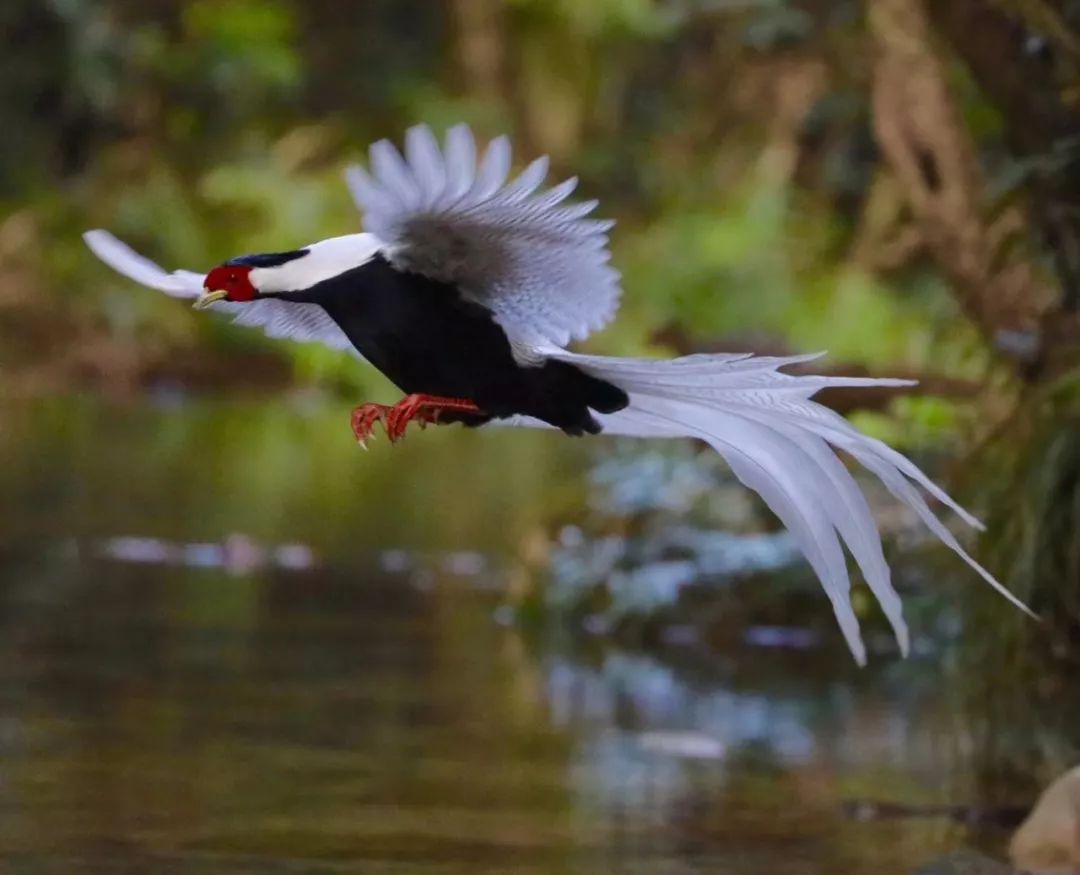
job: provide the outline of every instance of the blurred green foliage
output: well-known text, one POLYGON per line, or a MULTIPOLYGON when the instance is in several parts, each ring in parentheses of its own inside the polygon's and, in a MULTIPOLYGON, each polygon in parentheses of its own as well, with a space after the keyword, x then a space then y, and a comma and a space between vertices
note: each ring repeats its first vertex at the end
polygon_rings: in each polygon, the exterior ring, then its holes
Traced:
MULTIPOLYGON (((355 228, 359 220, 340 181, 340 167, 374 137, 395 136, 420 119, 439 127, 466 119, 485 137, 509 130, 521 161, 550 151, 558 173, 581 173, 583 193, 603 198, 603 211, 621 220, 613 241, 627 291, 623 318, 594 343, 603 350, 643 351, 661 326, 683 326, 696 338, 759 338, 767 347, 826 348, 842 359, 917 370, 937 358, 955 373, 978 372, 986 361, 956 329, 955 307, 936 274, 924 270, 877 276, 851 258, 856 203, 867 195, 867 117, 855 85, 867 75, 864 62, 843 55, 863 29, 856 3, 679 4, 637 0, 574 3, 557 0, 456 0, 441 4, 388 0, 357 4, 276 0, 11 0, 1 12, 6 51, 0 117, 13 136, 0 144, 0 194, 12 214, 7 231, 20 245, 0 248, 6 283, 30 284, 56 325, 56 345, 92 330, 143 358, 166 360, 176 348, 222 355, 259 349, 290 357, 297 378, 360 389, 375 378, 343 356, 308 347, 282 347, 146 294, 107 272, 85 252, 78 235, 86 226, 106 226, 167 265, 205 267, 238 253, 288 247, 355 228)), ((0 314, 0 332, 21 329, 18 310, 0 314)))
MULTIPOLYGON (((905 398, 888 411, 859 413, 859 426, 908 448, 1014 422, 967 470, 965 493, 980 493, 997 538, 987 566, 1067 626, 1048 647, 1076 636, 1077 520, 1076 390, 1018 408, 1019 382, 996 365, 933 262, 917 254, 885 266, 866 251, 882 214, 903 212, 896 193, 878 199, 881 163, 871 126, 872 45, 858 0, 381 0, 3 0, 0 14, 0 392, 26 373, 55 373, 51 387, 89 378, 95 385, 167 383, 208 361, 219 384, 254 375, 339 389, 354 400, 380 390, 381 378, 349 357, 314 346, 275 343, 120 280, 90 256, 78 235, 88 227, 105 226, 168 267, 205 268, 238 253, 284 249, 355 229, 360 222, 341 180, 341 168, 375 138, 400 136, 419 120, 439 129, 466 120, 482 138, 510 132, 518 163, 549 152, 557 175, 580 174, 582 195, 602 199, 601 214, 619 219, 612 246, 627 289, 620 319, 589 343, 605 353, 672 352, 672 336, 686 349, 828 350, 846 367, 951 377, 985 388, 975 405, 949 397, 905 398)), ((199 408, 197 421, 154 415, 151 450, 134 467, 120 433, 102 479, 87 470, 56 471, 57 481, 91 482, 88 501, 96 507, 145 505, 148 531, 164 530, 203 489, 224 496, 219 516, 195 521, 218 533, 237 520, 259 537, 292 520, 298 537, 324 537, 332 549, 354 537, 346 508, 364 491, 393 498, 401 530, 454 543, 463 532, 507 525, 524 540, 551 519, 535 506, 560 487, 551 465, 513 464, 496 435, 427 443, 407 460, 452 495, 472 492, 471 470, 482 469, 499 482, 460 513, 446 513, 417 493, 398 493, 390 465, 372 465, 351 479, 339 476, 354 453, 339 409, 322 428, 259 407, 199 408), (169 473, 176 506, 141 492, 140 465, 169 473), (228 465, 192 476, 189 456, 210 441, 228 465), (318 440, 322 456, 295 453, 318 440)), ((1015 199, 1025 180, 1075 161, 1075 139, 1050 156, 1009 159, 1003 117, 956 58, 947 70, 996 202, 1015 199)), ((998 614, 972 625, 976 637, 1008 615, 1008 640, 986 634, 979 667, 995 684, 1015 653, 1032 651, 1033 625, 968 579, 963 592, 998 614)), ((104 412, 73 415, 65 407, 52 425, 31 430, 44 481, 88 432, 126 427, 104 412), (38 446, 38 434, 53 434, 62 447, 38 446)), ((52 507, 29 493, 17 503, 35 513, 52 507)), ((1023 670, 1016 685, 1028 686, 1036 670, 1023 670)))

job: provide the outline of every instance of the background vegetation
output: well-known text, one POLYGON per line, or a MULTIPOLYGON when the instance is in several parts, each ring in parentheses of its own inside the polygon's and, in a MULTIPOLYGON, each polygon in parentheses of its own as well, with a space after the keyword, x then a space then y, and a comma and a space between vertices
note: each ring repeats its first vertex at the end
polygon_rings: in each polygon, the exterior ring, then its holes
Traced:
POLYGON ((340 166, 376 137, 397 137, 418 118, 440 127, 464 118, 483 135, 512 132, 520 159, 551 152, 558 174, 574 173, 620 222, 615 242, 628 289, 626 313, 598 346, 625 349, 662 341, 666 347, 725 342, 729 346, 829 348, 840 361, 929 376, 932 389, 970 395, 968 380, 1006 390, 1013 379, 1042 380, 1065 372, 1075 359, 1077 279, 1077 44, 1074 3, 953 3, 931 23, 919 2, 719 2, 483 0, 290 3, 285 0, 12 0, 0 14, 5 43, 0 103, 0 196, 8 210, 0 234, 5 371, 37 376, 129 385, 224 354, 267 355, 298 379, 364 379, 313 350, 275 347, 132 291, 88 260, 76 233, 89 224, 104 224, 168 262, 203 266, 234 253, 296 244, 357 225, 339 178, 340 166))
MULTIPOLYGON (((695 350, 830 350, 825 366, 839 372, 918 377, 917 390, 830 395, 825 401, 918 456, 988 520, 990 532, 977 554, 1048 620, 1040 630, 966 580, 971 599, 956 612, 925 605, 919 625, 948 639, 962 614, 964 677, 973 708, 995 711, 1010 728, 1009 758, 993 754, 1002 737, 991 721, 984 740, 988 799, 1003 769, 1029 787, 1045 759, 1062 766, 1080 750, 1076 718, 1063 703, 1080 647, 1080 4, 1065 0, 3 0, 0 19, 0 396, 9 411, 44 394, 172 397, 194 391, 302 389, 340 406, 389 390, 375 373, 322 348, 276 344, 120 281, 85 251, 80 231, 105 226, 166 265, 201 268, 238 253, 286 249, 360 226, 340 171, 377 137, 399 138, 409 124, 470 122, 480 137, 511 133, 518 162, 550 152, 556 176, 581 175, 581 191, 619 221, 613 240, 626 291, 620 321, 588 343, 597 352, 669 354, 695 350)), ((20 524, 55 516, 51 500, 80 483, 79 519, 108 530, 107 500, 136 509, 156 535, 155 507, 207 537, 240 518, 259 536, 302 516, 301 536, 337 544, 355 541, 349 518, 322 525, 326 507, 347 508, 358 484, 380 495, 394 490, 393 474, 373 458, 363 476, 346 477, 345 432, 297 425, 292 413, 212 409, 176 432, 134 418, 125 428, 153 431, 152 452, 136 466, 112 453, 99 483, 80 449, 95 440, 112 446, 107 418, 48 401, 32 418, 63 452, 0 421, 0 438, 23 447, 7 472, 20 524), (188 479, 184 467, 193 440, 221 448, 221 470, 188 479), (179 513, 205 490, 222 495, 222 518, 179 513), (143 487, 161 469, 175 507, 143 487), (294 463, 298 443, 323 460, 309 469, 294 463)), ((504 507, 457 516, 426 507, 418 527, 445 546, 495 516, 520 539, 530 564, 571 568, 552 591, 586 619, 606 607, 582 566, 579 530, 566 528, 560 550, 547 549, 566 498, 549 487, 559 462, 531 462, 444 443, 425 471, 471 488, 470 464, 515 473, 504 507)), ((588 534, 646 535, 638 554, 662 558, 678 547, 662 541, 701 493, 667 499, 659 486, 645 504, 605 504, 588 534)), ((616 618, 671 609, 674 588, 625 568, 616 618)), ((690 465, 685 482, 723 490, 723 474, 699 465, 687 449, 657 464, 662 484, 690 465)), ((771 621, 808 610, 798 590, 755 615, 753 579, 737 600, 751 617, 771 621)), ((933 560, 905 578, 908 590, 937 591, 933 560)), ((597 491, 627 482, 617 460, 597 470, 597 491)), ((734 528, 726 492, 719 518, 705 514, 706 527, 734 528)), ((407 495, 392 503, 396 521, 417 521, 407 495)), ((519 594, 526 607, 544 603, 525 581, 519 594)), ((710 616, 692 601, 689 616, 710 616)))
MULTIPOLYGON (((358 226, 339 171, 373 139, 399 136, 418 119, 440 128, 464 119, 483 136, 511 132, 519 160, 550 152, 557 175, 580 174, 583 190, 619 221, 613 242, 627 292, 621 320, 589 344, 600 351, 668 353, 698 349, 830 349, 835 370, 919 377, 920 389, 903 397, 853 394, 829 401, 908 449, 942 451, 959 491, 988 514, 994 534, 983 556, 1050 620, 1039 637, 996 603, 986 621, 1009 631, 1009 646, 976 656, 1002 662, 1020 650, 1055 664, 1075 657, 1080 598, 1080 388, 1080 4, 1071 0, 588 0, 367 0, 5 0, 0 12, 0 391, 12 397, 83 388, 119 394, 168 385, 208 388, 320 386, 352 399, 380 388, 377 376, 324 349, 277 345, 133 288, 94 262, 78 238, 84 228, 104 225, 168 265, 201 267, 242 252, 287 248, 358 226)), ((1017 698, 1054 696, 1021 680, 1017 698)))
MULTIPOLYGON (((0 228, 0 385, 9 393, 79 385, 125 391, 168 378, 194 383, 299 381, 358 391, 375 378, 338 355, 315 348, 279 346, 133 289, 95 264, 78 239, 85 226, 105 225, 170 265, 207 266, 232 254, 294 245, 356 226, 358 219, 339 180, 341 165, 377 137, 395 137, 419 118, 439 127, 463 119, 484 135, 510 131, 521 159, 550 151, 557 174, 580 173, 584 190, 621 221, 614 240, 627 291, 622 320, 593 343, 600 350, 830 349, 837 368, 919 376, 918 400, 906 399, 893 439, 958 434, 966 446, 1022 422, 1071 427, 1080 326, 1080 5, 1066 0, 924 3, 918 0, 709 2, 512 0, 372 0, 363 3, 269 0, 12 0, 0 12, 4 46, 0 92, 0 197, 6 209, 0 228)), ((848 407, 880 405, 877 396, 835 401, 848 407)))

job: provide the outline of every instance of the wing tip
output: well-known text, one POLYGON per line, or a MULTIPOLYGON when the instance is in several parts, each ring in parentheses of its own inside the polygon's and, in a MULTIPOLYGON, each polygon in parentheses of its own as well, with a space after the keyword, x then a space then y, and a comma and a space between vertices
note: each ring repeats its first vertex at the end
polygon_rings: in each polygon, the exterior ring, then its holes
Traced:
POLYGON ((129 276, 130 266, 121 264, 122 261, 129 261, 141 259, 129 246, 107 230, 98 228, 85 231, 81 236, 84 242, 93 254, 106 265, 125 276, 129 276))
POLYGON ((464 148, 471 152, 475 151, 475 137, 471 128, 467 123, 460 122, 447 129, 446 137, 447 149, 464 148))
POLYGON ((405 134, 406 140, 412 137, 434 138, 433 132, 430 126, 426 123, 419 123, 408 127, 405 134))
POLYGON ((101 251, 112 245, 121 243, 112 233, 104 229, 99 228, 95 228, 84 231, 81 236, 84 242, 91 251, 100 258, 101 257, 101 251))

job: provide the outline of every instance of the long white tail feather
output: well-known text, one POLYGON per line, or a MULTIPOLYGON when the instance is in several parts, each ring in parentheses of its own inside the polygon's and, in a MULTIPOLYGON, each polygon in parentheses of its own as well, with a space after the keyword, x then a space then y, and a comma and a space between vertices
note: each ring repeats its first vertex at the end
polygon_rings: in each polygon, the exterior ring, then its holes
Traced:
MULTIPOLYGON (((809 361, 819 356, 757 357, 746 355, 694 355, 666 361, 585 356, 548 347, 543 355, 573 364, 626 390, 632 403, 617 413, 596 416, 608 434, 646 437, 694 437, 704 440, 723 456, 740 482, 759 494, 790 532, 824 586, 843 634, 858 664, 867 658, 850 598, 850 582, 842 544, 850 551, 894 631, 902 654, 909 652, 909 634, 871 510, 855 479, 833 451, 840 449, 878 477, 893 496, 913 510, 926 526, 1012 604, 1031 616, 1035 615, 965 551, 951 532, 932 511, 916 485, 956 512, 968 524, 978 529, 982 526, 907 458, 881 441, 861 433, 840 415, 810 400, 813 394, 826 387, 911 385, 907 380, 788 375, 777 371, 782 366, 809 361)), ((532 425, 532 421, 520 420, 515 424, 532 425)))
POLYGON ((819 478, 806 476, 808 467, 790 443, 768 429, 709 408, 684 401, 653 397, 643 406, 639 397, 632 400, 632 417, 615 414, 606 418, 605 430, 634 435, 643 419, 661 433, 701 438, 725 458, 740 482, 759 494, 791 533, 823 584, 845 638, 857 661, 864 665, 866 657, 857 621, 850 603, 850 585, 846 564, 833 522, 822 500, 819 478))
MULTIPOLYGON (((840 500, 840 505, 825 500, 824 505, 830 519, 862 571, 865 579, 881 606, 896 635, 901 651, 906 655, 909 647, 908 631, 903 618, 901 601, 891 583, 891 573, 884 557, 880 537, 867 501, 851 474, 822 438, 802 433, 797 429, 786 425, 780 430, 810 458, 806 469, 817 479, 820 471, 827 479, 818 486, 819 495, 827 496, 831 489, 840 500)), ((769 423, 762 418, 758 420, 768 428, 769 423)))

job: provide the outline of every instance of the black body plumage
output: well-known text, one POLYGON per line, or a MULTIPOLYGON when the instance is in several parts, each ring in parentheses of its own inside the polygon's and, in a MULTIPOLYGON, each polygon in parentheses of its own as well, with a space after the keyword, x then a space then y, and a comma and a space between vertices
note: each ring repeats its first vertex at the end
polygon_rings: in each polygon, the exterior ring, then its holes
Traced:
POLYGON ((456 286, 397 269, 381 256, 302 291, 267 296, 321 305, 362 355, 404 392, 473 400, 487 415, 447 413, 445 419, 474 425, 519 414, 535 417, 576 436, 602 430, 590 411, 611 413, 628 405, 627 393, 608 382, 592 377, 569 363, 545 360, 533 364, 516 360, 509 338, 487 308, 462 296, 456 286))
POLYGON ((278 267, 303 257, 309 254, 310 249, 299 249, 284 252, 264 253, 251 254, 235 257, 225 262, 226 265, 245 266, 255 268, 267 268, 278 267))

